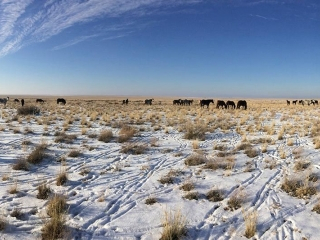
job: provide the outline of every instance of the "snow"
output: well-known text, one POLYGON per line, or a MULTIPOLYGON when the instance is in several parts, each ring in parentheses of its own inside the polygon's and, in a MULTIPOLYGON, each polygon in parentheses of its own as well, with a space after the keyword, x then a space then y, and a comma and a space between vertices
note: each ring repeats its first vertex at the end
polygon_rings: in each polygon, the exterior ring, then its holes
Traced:
MULTIPOLYGON (((165 210, 180 211, 187 220, 188 234, 185 239, 247 239, 244 235, 246 225, 242 214, 257 210, 258 218, 255 239, 318 239, 318 226, 320 215, 312 211, 313 206, 319 202, 318 195, 300 199, 281 190, 281 184, 286 176, 303 176, 310 172, 320 175, 319 150, 315 148, 310 132, 312 126, 318 124, 319 108, 311 106, 300 108, 293 106, 289 109, 275 105, 272 109, 257 111, 253 109, 245 110, 232 110, 202 109, 198 106, 183 106, 159 105, 145 106, 138 102, 133 106, 110 105, 99 102, 96 108, 76 101, 69 101, 65 107, 47 103, 41 106, 41 114, 37 116, 18 117, 18 121, 13 119, 16 114, 16 106, 10 104, 2 110, 0 122, 0 214, 7 223, 6 228, 0 232, 0 238, 8 240, 41 238, 41 229, 48 218, 46 211, 47 200, 37 199, 37 186, 44 182, 48 184, 54 193, 67 196, 68 209, 66 215, 66 225, 69 230, 69 239, 159 239, 163 230, 162 223, 165 210), (193 149, 193 140, 184 139, 184 129, 178 129, 187 122, 195 121, 199 118, 219 122, 224 116, 226 121, 232 121, 242 129, 242 133, 237 132, 235 127, 225 130, 212 127, 206 132, 204 141, 199 141, 199 149, 193 149), (236 165, 231 169, 204 169, 203 165, 187 166, 184 162, 186 158, 195 152, 205 155, 207 159, 218 159, 219 150, 214 150, 217 145, 226 145, 226 152, 232 152, 236 165), (118 123, 127 121, 137 129, 143 129, 128 142, 144 144, 148 147, 145 153, 137 155, 121 153, 122 146, 128 143, 117 143, 120 128, 118 123), (13 170, 12 166, 18 158, 27 157, 36 146, 43 143, 47 144, 46 157, 40 164, 30 166, 29 171, 13 170), (263 143, 256 141, 254 147, 259 150, 259 154, 253 158, 248 157, 243 150, 235 150, 242 142, 244 132, 248 141, 267 136, 274 141, 268 144, 267 152, 261 153, 263 143), (69 118, 74 119, 68 126, 67 134, 76 134, 77 138, 71 143, 63 143, 55 142, 55 132, 62 132, 69 118), (187 181, 192 182, 199 195, 199 200, 188 200, 184 198, 185 192, 179 187, 187 181), (244 202, 240 208, 233 211, 228 208, 228 199, 240 191, 244 194, 244 202), (109 143, 99 142, 97 137, 88 137, 94 133, 98 135, 103 130, 112 130, 114 137, 109 143), (223 194, 223 200, 216 202, 207 201, 206 194, 211 189, 220 189, 223 194), (271 135, 259 130, 248 131, 248 125, 274 125, 275 134, 271 135), (294 171, 294 163, 299 159, 311 161, 310 167, 303 171, 294 171), (62 186, 56 186, 56 177, 64 169, 68 175, 68 182, 62 186), (278 140, 277 135, 282 127, 289 124, 296 128, 292 133, 287 128, 283 140, 278 140), (174 175, 174 183, 161 184, 158 180, 169 173, 174 175), (17 207, 23 214, 21 220, 9 215, 17 207), (80 157, 69 157, 68 153, 73 149, 81 151, 80 157), (155 197, 157 201, 154 205, 146 205, 145 200, 150 197, 155 197), (18 187, 18 193, 12 194, 7 192, 15 183, 18 187), (81 122, 84 116, 91 127, 83 126, 81 122), (276 163, 274 168, 266 168, 270 161, 276 163), (92 112, 97 113, 97 119, 89 119, 92 112), (288 138, 294 138, 293 146, 288 145, 288 138), (248 163, 252 163, 252 171, 246 171, 248 163), (248 116, 244 124, 240 125, 241 118, 248 116), (282 159, 279 151, 285 151, 286 157, 282 159), (168 117, 177 123, 168 125, 168 117), (85 134, 80 134, 83 127, 89 131, 85 134), (285 115, 289 117, 285 120, 280 118, 285 115), (33 131, 25 134, 26 128, 33 131), (154 130, 154 126, 159 126, 159 130, 154 130), (66 162, 61 162, 60 158, 65 158, 66 162), (300 134, 303 129, 307 134, 300 134), (296 157, 298 148, 300 156, 296 157), (139 125, 133 122, 138 119, 139 125)), ((318 181, 313 184, 318 188, 318 181)))

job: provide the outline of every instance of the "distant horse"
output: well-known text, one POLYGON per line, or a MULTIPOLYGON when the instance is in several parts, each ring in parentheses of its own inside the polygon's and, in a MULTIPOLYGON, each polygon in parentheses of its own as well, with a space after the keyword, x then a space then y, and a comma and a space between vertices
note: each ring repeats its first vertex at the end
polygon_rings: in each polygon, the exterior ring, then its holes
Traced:
POLYGON ((296 105, 296 104, 298 100, 295 100, 291 102, 293 103, 291 104, 295 105, 296 105))
POLYGON ((226 103, 228 110, 230 108, 231 109, 235 109, 236 107, 235 103, 233 102, 235 101, 227 101, 226 103))
POLYGON ((146 99, 145 101, 145 105, 152 105, 152 101, 155 99, 146 99))
POLYGON ((122 101, 122 105, 126 104, 127 106, 128 104, 128 99, 122 101))
POLYGON ((15 104, 16 103, 20 103, 19 99, 14 99, 15 104))
POLYGON ((7 103, 7 102, 9 99, 9 97, 5 98, 0 98, 0 104, 4 104, 5 108, 7 103))
POLYGON ((21 104, 23 108, 24 105, 24 99, 21 99, 21 104))
POLYGON ((212 99, 202 99, 201 101, 200 99, 200 103, 201 109, 202 107, 203 109, 206 104, 207 108, 209 108, 209 104, 212 103, 214 104, 214 100, 212 99))
POLYGON ((217 100, 217 103, 216 107, 217 109, 222 108, 222 109, 225 108, 226 110, 227 107, 226 103, 222 100, 217 100))
POLYGON ((182 100, 182 105, 188 105, 188 106, 192 105, 193 101, 194 100, 190 100, 186 99, 184 100, 182 100))
POLYGON ((289 104, 290 106, 290 101, 288 100, 286 100, 288 106, 289 104))
POLYGON ((304 106, 304 101, 303 100, 299 100, 298 104, 299 102, 299 104, 304 106))
POLYGON ((45 101, 42 99, 36 99, 36 103, 41 103, 42 105, 45 101))
POLYGON ((313 104, 314 105, 318 105, 318 100, 312 100, 313 104))
POLYGON ((176 100, 173 100, 173 105, 181 105, 182 104, 182 100, 180 99, 176 100))
POLYGON ((237 104, 237 109, 243 108, 245 111, 247 108, 247 104, 246 100, 239 100, 237 104))
POLYGON ((60 103, 64 105, 66 104, 66 100, 62 98, 58 98, 57 100, 57 104, 61 104, 60 103))

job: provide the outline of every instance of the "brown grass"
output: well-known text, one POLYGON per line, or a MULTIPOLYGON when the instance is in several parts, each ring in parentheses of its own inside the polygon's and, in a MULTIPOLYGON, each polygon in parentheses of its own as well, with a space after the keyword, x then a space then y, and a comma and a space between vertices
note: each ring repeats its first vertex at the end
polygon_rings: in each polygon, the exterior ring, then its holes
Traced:
POLYGON ((37 188, 38 192, 37 197, 39 199, 48 199, 48 198, 52 191, 51 191, 50 187, 46 186, 48 185, 44 183, 40 185, 37 188))
POLYGON ((19 170, 28 171, 29 169, 29 165, 26 159, 22 158, 18 158, 20 159, 17 159, 15 163, 13 164, 12 169, 15 170, 19 170))
POLYGON ((221 190, 217 189, 212 189, 214 190, 210 190, 206 195, 207 199, 210 201, 215 202, 222 201, 223 199, 223 195, 221 190))
POLYGON ((66 197, 61 195, 55 195, 54 197, 50 199, 48 203, 46 208, 47 214, 51 217, 53 217, 61 214, 66 212, 67 208, 66 197))
POLYGON ((64 185, 67 181, 68 180, 68 176, 65 170, 62 170, 58 175, 56 181, 56 185, 59 186, 64 185))
POLYGON ((172 212, 170 211, 165 211, 163 221, 162 220, 163 230, 160 239, 161 240, 177 240, 181 239, 187 235, 187 229, 186 224, 187 226, 187 221, 185 217, 181 214, 181 211, 172 212))
POLYGON ((250 211, 251 212, 246 212, 243 210, 242 212, 245 223, 245 231, 244 236, 248 238, 252 238, 255 234, 256 233, 257 219, 258 215, 256 210, 250 211))
POLYGON ((40 145, 39 145, 31 152, 27 158, 28 163, 37 164, 41 163, 46 156, 45 151, 46 149, 46 145, 42 144, 40 145))
POLYGON ((183 196, 185 197, 183 198, 190 200, 198 200, 199 196, 199 193, 194 191, 193 192, 189 192, 183 196))
POLYGON ((191 155, 185 160, 185 164, 188 166, 195 166, 205 163, 206 159, 204 155, 200 154, 193 154, 191 155))
POLYGON ((179 187, 179 189, 183 190, 184 191, 190 191, 194 189, 195 188, 194 184, 190 181, 186 181, 184 184, 179 187))
POLYGON ((134 137, 137 131, 136 128, 133 127, 129 125, 124 125, 120 130, 118 140, 119 143, 127 142, 128 141, 134 137))
POLYGON ((81 153, 79 150, 71 150, 68 155, 68 156, 73 158, 78 157, 82 154, 81 153))
POLYGON ((290 178, 286 177, 285 178, 281 185, 281 189, 290 195, 294 197, 301 198, 309 198, 313 195, 317 194, 317 190, 316 187, 311 184, 308 178, 304 179, 294 178, 288 179, 290 178))
POLYGON ((122 153, 137 155, 144 154, 147 149, 147 145, 142 143, 128 143, 123 145, 120 151, 122 153))
POLYGON ((185 131, 184 138, 190 140, 198 140, 202 141, 205 140, 205 133, 207 130, 207 129, 206 125, 202 124, 187 123, 185 127, 185 131))
POLYGON ((106 143, 110 142, 112 140, 113 136, 113 134, 111 130, 105 130, 101 132, 98 138, 98 140, 103 142, 106 143))
POLYGON ((145 204, 149 205, 153 205, 153 204, 157 203, 157 199, 154 197, 149 197, 145 200, 145 204))

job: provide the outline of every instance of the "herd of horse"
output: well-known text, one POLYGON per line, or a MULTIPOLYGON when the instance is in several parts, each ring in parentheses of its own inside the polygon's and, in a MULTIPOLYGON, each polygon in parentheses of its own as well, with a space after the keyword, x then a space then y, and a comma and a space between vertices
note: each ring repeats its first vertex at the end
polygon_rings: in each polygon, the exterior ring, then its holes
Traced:
MULTIPOLYGON (((236 105, 235 102, 229 100, 225 102, 225 101, 221 100, 217 100, 216 104, 216 108, 219 109, 242 109, 246 110, 247 108, 247 104, 246 100, 239 100, 236 105)), ((300 105, 318 105, 318 100, 312 99, 310 100, 293 100, 292 103, 293 105, 299 104, 300 105)), ((175 99, 177 100, 173 100, 173 105, 183 105, 188 106, 192 105, 194 101, 193 100, 185 99, 175 99)), ((201 108, 205 107, 209 108, 210 103, 214 104, 214 100, 212 99, 203 99, 198 101, 201 108)), ((0 104, 6 105, 9 100, 9 96, 5 98, 0 98, 0 104)), ((67 101, 63 98, 58 98, 56 102, 59 104, 65 105, 67 101)), ((145 99, 144 104, 147 105, 151 105, 154 100, 153 98, 151 99, 145 99)), ((24 106, 24 99, 20 100, 16 98, 14 101, 16 103, 21 103, 22 106, 24 106)), ((37 100, 36 98, 36 103, 40 103, 41 104, 45 103, 45 100, 38 98, 37 100)), ((122 104, 124 105, 128 105, 129 101, 128 99, 124 99, 126 100, 122 100, 122 104)), ((286 99, 287 105, 290 105, 291 103, 288 99, 287 101, 286 99)))
MULTIPOLYGON (((5 97, 7 98, 0 98, 0 104, 3 104, 5 107, 8 101, 9 101, 9 97, 5 97)), ((63 98, 58 98, 57 100, 57 104, 60 104, 64 105, 66 104, 66 100, 63 98)), ((25 100, 23 99, 20 100, 16 98, 14 100, 15 103, 21 103, 22 107, 24 106, 25 102, 25 100)), ((42 99, 38 99, 40 98, 36 99, 36 103, 39 103, 42 104, 46 102, 42 99)))
MULTIPOLYGON (((294 100, 293 99, 292 104, 295 105, 298 103, 299 105, 303 105, 303 107, 306 103, 308 106, 313 105, 318 105, 318 100, 312 99, 310 100, 294 100)), ((290 106, 290 101, 288 100, 286 100, 288 106, 289 104, 290 106)))

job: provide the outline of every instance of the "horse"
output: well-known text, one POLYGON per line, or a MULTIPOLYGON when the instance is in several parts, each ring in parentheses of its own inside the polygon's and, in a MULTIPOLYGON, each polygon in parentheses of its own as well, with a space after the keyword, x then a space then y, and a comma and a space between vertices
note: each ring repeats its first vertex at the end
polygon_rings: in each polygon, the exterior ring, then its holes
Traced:
POLYGON ((236 107, 235 103, 233 102, 235 101, 227 101, 226 104, 228 109, 231 108, 231 109, 235 109, 236 107))
POLYGON ((203 99, 199 101, 201 102, 200 103, 201 109, 203 107, 204 109, 204 105, 208 106, 206 107, 209 108, 209 104, 212 103, 214 104, 214 100, 212 99, 203 99))
POLYGON ((16 103, 20 103, 19 99, 14 99, 15 104, 16 103))
POLYGON ((173 100, 173 105, 181 105, 182 104, 182 100, 180 99, 176 100, 173 100))
POLYGON ((295 105, 296 105, 296 104, 298 100, 295 100, 291 102, 293 103, 291 104, 295 105))
POLYGON ((36 103, 41 103, 42 105, 45 101, 42 99, 36 99, 36 103))
POLYGON ((184 99, 186 100, 182 100, 182 105, 186 105, 190 106, 193 102, 193 100, 192 100, 184 99))
POLYGON ((127 106, 128 102, 128 99, 122 101, 122 105, 126 104, 127 106))
POLYGON ((152 105, 152 101, 155 99, 146 99, 145 102, 146 105, 152 105))
POLYGON ((290 101, 288 100, 286 100, 287 104, 287 106, 290 105, 290 101))
POLYGON ((7 102, 9 99, 9 97, 5 98, 0 98, 0 104, 4 104, 5 108, 7 103, 7 102))
POLYGON ((245 111, 247 108, 247 104, 246 100, 239 100, 237 104, 237 109, 240 109, 242 107, 245 111))
POLYGON ((23 108, 24 105, 24 99, 21 99, 21 104, 23 108))
POLYGON ((57 104, 63 103, 61 104, 65 105, 66 104, 66 100, 62 98, 58 98, 57 100, 57 104))
POLYGON ((313 105, 318 105, 318 100, 311 100, 313 101, 313 105))
POLYGON ((299 104, 304 106, 304 101, 303 100, 299 100, 298 104, 299 102, 299 104))
POLYGON ((221 106, 222 110, 224 107, 226 110, 227 106, 226 103, 222 100, 217 100, 217 104, 216 107, 218 110, 221 106))

